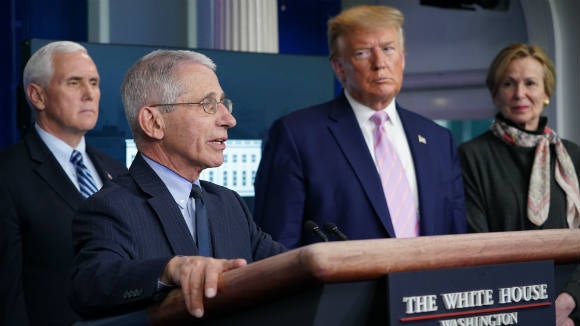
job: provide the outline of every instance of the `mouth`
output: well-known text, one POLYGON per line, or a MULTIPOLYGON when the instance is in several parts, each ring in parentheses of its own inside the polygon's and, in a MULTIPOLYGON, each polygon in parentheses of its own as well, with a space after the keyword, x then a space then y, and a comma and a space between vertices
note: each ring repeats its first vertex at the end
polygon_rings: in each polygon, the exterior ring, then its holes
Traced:
POLYGON ((374 79, 374 82, 377 83, 383 83, 392 81, 393 79, 389 77, 378 77, 374 79))
POLYGON ((528 109, 528 106, 526 105, 515 105, 517 106, 512 106, 512 109, 515 111, 523 111, 528 109))
POLYGON ((212 145, 213 145, 220 147, 224 147, 224 149, 226 144, 227 138, 227 137, 225 138, 217 138, 209 141, 208 143, 212 145))
POLYGON ((82 109, 78 112, 85 114, 90 113, 90 114, 94 114, 98 111, 97 110, 90 108, 86 108, 82 109))

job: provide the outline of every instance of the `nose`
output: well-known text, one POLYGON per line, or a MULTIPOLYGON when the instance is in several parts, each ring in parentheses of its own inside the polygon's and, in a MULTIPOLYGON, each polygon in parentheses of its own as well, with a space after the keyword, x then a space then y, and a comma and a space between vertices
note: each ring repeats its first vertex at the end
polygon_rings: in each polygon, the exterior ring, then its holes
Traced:
POLYGON ((516 98, 523 98, 525 95, 525 86, 519 83, 515 86, 515 94, 516 98))
POLYGON ((226 107, 222 104, 220 102, 219 107, 219 112, 221 113, 220 118, 218 121, 221 127, 230 128, 234 127, 237 123, 237 122, 235 118, 232 113, 230 113, 226 107))
POLYGON ((371 55, 373 65, 375 69, 381 69, 385 67, 386 67, 386 55, 385 55, 380 47, 374 47, 371 52, 372 56, 371 55))
POLYGON ((90 83, 83 83, 82 85, 82 89, 83 99, 87 100, 91 100, 95 98, 95 97, 100 91, 100 90, 99 86, 94 85, 90 83))

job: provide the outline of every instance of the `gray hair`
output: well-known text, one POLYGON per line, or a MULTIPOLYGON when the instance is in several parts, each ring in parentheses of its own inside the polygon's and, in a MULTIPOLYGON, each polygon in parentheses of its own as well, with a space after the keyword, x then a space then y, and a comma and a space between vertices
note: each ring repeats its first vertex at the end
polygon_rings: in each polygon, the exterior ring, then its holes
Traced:
POLYGON ((121 94, 127 120, 131 129, 136 142, 143 136, 138 121, 138 114, 140 109, 145 106, 160 103, 172 103, 183 93, 185 85, 177 78, 177 73, 180 65, 188 63, 199 63, 215 71, 216 67, 215 63, 208 57, 200 53, 187 50, 156 50, 139 59, 128 71, 125 76, 121 86, 121 94))
POLYGON ((53 58, 55 53, 68 53, 77 51, 81 51, 88 53, 85 47, 78 43, 69 41, 55 41, 45 45, 36 51, 27 62, 23 72, 23 85, 24 89, 33 82, 45 88, 54 74, 53 58))

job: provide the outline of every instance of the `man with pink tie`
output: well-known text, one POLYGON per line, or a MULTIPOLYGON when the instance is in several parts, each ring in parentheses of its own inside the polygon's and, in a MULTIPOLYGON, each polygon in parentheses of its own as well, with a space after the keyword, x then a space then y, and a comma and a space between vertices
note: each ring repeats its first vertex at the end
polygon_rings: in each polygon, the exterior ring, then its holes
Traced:
POLYGON ((321 225, 329 222, 336 225, 350 239, 361 239, 462 233, 466 231, 464 196, 460 167, 454 142, 449 131, 430 120, 402 108, 395 99, 401 88, 405 63, 405 50, 402 26, 404 18, 399 10, 384 6, 369 6, 363 5, 345 10, 328 22, 328 37, 331 65, 344 90, 338 97, 328 102, 292 113, 276 121, 271 127, 255 182, 256 192, 254 218, 260 226, 277 240, 292 248, 320 240, 302 227, 307 219, 321 225))

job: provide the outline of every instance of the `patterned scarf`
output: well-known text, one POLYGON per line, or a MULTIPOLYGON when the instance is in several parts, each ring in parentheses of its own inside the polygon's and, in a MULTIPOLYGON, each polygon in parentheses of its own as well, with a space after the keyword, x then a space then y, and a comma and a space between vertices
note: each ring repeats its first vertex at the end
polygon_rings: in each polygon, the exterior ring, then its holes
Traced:
POLYGON ((555 179, 558 185, 564 190, 567 200, 567 220, 569 228, 578 228, 580 224, 580 195, 578 179, 571 159, 561 140, 554 131, 546 126, 542 134, 531 134, 509 125, 501 119, 496 119, 490 128, 495 136, 510 144, 523 147, 536 147, 528 194, 528 203, 527 208, 528 218, 534 225, 541 226, 548 217, 550 202, 550 144, 554 144, 556 153, 555 174, 555 179))

